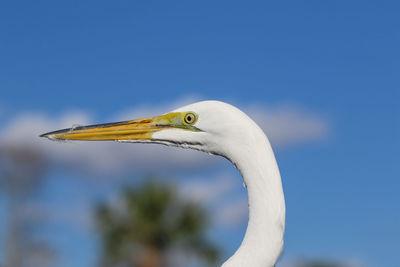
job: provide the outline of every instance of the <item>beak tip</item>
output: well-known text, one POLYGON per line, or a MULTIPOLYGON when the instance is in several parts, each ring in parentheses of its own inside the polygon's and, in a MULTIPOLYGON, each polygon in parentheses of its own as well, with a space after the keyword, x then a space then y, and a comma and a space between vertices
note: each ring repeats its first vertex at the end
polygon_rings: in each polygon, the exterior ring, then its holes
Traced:
POLYGON ((50 138, 52 134, 51 132, 47 132, 47 133, 40 134, 39 137, 44 138, 50 138))
POLYGON ((49 133, 45 133, 40 135, 39 136, 39 137, 44 138, 46 138, 50 140, 55 140, 58 138, 55 138, 54 134, 49 133))

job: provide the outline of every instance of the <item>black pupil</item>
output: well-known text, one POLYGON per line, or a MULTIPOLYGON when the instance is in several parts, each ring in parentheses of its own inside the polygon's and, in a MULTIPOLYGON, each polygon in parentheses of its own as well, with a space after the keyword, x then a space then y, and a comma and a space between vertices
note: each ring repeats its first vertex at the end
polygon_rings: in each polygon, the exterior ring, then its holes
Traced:
POLYGON ((190 114, 188 117, 187 115, 187 120, 188 122, 192 121, 192 116, 190 114))

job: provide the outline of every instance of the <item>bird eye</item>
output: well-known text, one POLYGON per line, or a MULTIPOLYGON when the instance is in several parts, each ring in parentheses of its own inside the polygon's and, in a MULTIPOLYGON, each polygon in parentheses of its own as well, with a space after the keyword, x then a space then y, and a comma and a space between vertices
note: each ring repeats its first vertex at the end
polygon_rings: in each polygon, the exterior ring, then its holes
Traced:
POLYGON ((184 118, 184 122, 187 124, 191 125, 195 123, 197 118, 195 114, 193 113, 187 113, 184 118))

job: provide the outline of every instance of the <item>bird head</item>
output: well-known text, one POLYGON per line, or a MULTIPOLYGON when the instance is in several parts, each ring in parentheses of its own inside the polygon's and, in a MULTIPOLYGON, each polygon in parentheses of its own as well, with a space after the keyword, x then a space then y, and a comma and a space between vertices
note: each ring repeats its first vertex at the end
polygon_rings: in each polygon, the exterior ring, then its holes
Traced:
POLYGON ((95 141, 114 141, 121 142, 154 143, 196 149, 210 153, 222 155, 226 154, 223 150, 230 147, 228 141, 232 142, 232 138, 243 141, 243 131, 250 127, 244 124, 250 121, 245 114, 236 108, 228 104, 217 101, 202 101, 186 106, 177 109, 163 115, 139 119, 108 123, 75 127, 46 133, 40 136, 53 140, 72 140, 95 141))

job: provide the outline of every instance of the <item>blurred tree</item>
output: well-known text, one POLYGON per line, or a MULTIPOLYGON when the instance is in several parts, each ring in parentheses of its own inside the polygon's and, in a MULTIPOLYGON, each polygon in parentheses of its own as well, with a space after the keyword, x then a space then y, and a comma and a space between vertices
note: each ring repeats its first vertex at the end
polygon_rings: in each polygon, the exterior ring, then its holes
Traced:
POLYGON ((5 266, 10 267, 37 266, 46 266, 53 263, 55 252, 50 245, 41 240, 37 240, 33 235, 33 229, 35 225, 31 217, 27 215, 30 201, 32 201, 34 194, 40 186, 42 180, 45 167, 42 156, 35 148, 22 144, 13 145, 5 143, 0 145, 0 189, 6 198, 7 206, 7 236, 5 242, 5 266))
POLYGON ((179 198, 173 187, 152 183, 147 183, 138 188, 125 190, 122 194, 122 202, 117 206, 102 204, 98 207, 96 215, 100 232, 102 237, 104 250, 103 257, 101 262, 102 266, 123 266, 148 267, 169 266, 168 255, 171 251, 176 250, 192 253, 202 258, 209 264, 215 263, 218 258, 219 252, 204 236, 207 225, 206 213, 199 205, 185 201, 179 198))

